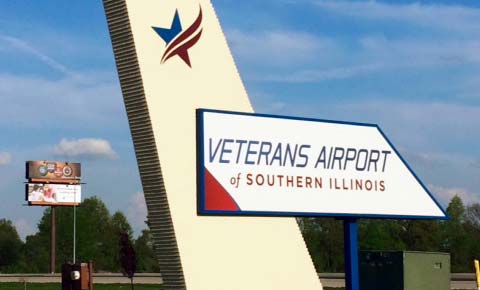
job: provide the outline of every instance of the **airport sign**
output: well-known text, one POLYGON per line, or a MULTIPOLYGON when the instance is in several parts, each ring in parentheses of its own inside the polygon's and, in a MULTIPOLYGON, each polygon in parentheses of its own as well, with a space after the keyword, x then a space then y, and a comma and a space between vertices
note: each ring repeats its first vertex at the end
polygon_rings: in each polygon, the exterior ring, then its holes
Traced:
POLYGON ((199 109, 197 113, 198 179, 198 213, 208 215, 326 216, 349 217, 443 219, 446 213, 377 125, 346 122, 199 109))

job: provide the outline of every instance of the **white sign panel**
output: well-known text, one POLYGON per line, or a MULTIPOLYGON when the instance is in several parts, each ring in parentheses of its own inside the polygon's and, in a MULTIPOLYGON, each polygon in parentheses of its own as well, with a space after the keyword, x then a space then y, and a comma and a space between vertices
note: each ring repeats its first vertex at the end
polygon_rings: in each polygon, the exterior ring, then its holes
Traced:
POLYGON ((267 215, 298 216, 341 216, 415 218, 446 218, 444 211, 402 158, 377 125, 352 123, 206 110, 197 110, 199 166, 198 171, 198 210, 200 214, 267 215))
POLYGON ((30 205, 55 206, 69 206, 76 205, 80 204, 81 200, 81 185, 50 184, 30 183, 26 185, 26 198, 30 205))

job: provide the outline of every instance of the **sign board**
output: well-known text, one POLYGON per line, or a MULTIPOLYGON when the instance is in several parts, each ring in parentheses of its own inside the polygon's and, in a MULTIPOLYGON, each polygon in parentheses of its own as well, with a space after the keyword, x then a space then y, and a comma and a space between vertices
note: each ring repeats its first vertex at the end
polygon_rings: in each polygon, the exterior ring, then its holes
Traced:
POLYGON ((26 178, 32 180, 30 179, 53 180, 64 180, 66 181, 79 180, 81 176, 81 164, 79 163, 58 162, 54 161, 28 161, 26 164, 26 178))
POLYGON ((326 216, 388 218, 443 218, 447 215, 377 125, 252 114, 207 110, 198 110, 198 117, 198 179, 198 211, 202 214, 267 215, 296 216, 326 216))
POLYGON ((26 199, 30 205, 53 206, 71 206, 80 204, 81 200, 81 185, 52 184, 28 183, 26 186, 26 199))

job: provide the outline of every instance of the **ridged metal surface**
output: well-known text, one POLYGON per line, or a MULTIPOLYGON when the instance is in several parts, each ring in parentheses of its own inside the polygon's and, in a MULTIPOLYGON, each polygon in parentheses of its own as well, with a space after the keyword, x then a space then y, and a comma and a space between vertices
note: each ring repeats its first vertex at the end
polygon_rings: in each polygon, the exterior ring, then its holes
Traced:
POLYGON ((103 3, 106 14, 114 53, 121 86, 133 141, 148 211, 148 219, 154 242, 165 289, 169 290, 186 289, 184 277, 174 230, 162 175, 160 164, 144 90, 137 57, 135 46, 131 29, 125 0, 104 0, 103 3))

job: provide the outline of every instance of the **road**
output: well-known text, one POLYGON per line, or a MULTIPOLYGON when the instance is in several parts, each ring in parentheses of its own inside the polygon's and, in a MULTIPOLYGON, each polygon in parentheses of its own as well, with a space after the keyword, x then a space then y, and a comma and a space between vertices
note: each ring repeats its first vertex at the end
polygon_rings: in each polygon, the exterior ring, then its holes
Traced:
MULTIPOLYGON (((0 274, 0 283, 5 282, 17 282, 38 283, 61 283, 61 278, 60 274, 0 274)), ((474 274, 464 273, 466 274, 452 274, 451 279, 451 289, 473 289, 477 290, 474 274)), ((130 283, 130 280, 118 273, 94 273, 94 283, 99 284, 111 284, 115 283, 124 284, 130 283)), ((321 273, 319 276, 324 287, 328 287, 337 288, 345 286, 344 277, 344 273, 321 273)), ((137 284, 162 284, 162 279, 159 273, 140 273, 135 275, 134 282, 137 284)))

